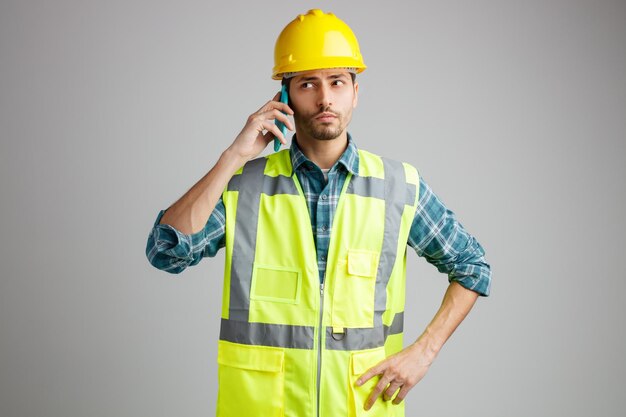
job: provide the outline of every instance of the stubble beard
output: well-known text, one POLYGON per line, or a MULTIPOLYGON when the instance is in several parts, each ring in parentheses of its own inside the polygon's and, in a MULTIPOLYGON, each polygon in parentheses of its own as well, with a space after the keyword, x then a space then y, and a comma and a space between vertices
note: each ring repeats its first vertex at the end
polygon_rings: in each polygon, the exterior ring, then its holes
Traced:
POLYGON ((333 140, 340 136, 345 129, 343 122, 343 117, 340 113, 332 112, 336 117, 336 121, 339 125, 335 125, 335 122, 331 123, 321 123, 315 120, 316 116, 323 112, 331 112, 331 109, 324 109, 312 115, 294 115, 294 120, 298 121, 300 125, 307 135, 314 139, 322 141, 333 140))

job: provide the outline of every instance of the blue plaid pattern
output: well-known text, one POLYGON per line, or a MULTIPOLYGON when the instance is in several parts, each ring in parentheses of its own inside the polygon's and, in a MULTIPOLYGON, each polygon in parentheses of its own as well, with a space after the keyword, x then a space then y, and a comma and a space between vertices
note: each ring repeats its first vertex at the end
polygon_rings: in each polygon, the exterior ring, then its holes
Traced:
MULTIPOLYGON (((455 281, 483 296, 489 295, 491 282, 491 269, 484 257, 484 250, 477 240, 465 230, 452 211, 445 206, 420 176, 418 206, 407 244, 441 272, 447 274, 449 281, 455 281)), ((300 151, 294 135, 290 150, 292 165, 303 189, 310 215, 313 234, 315 238, 320 280, 324 277, 333 219, 341 190, 348 174, 358 175, 359 158, 357 148, 349 134, 348 146, 340 158, 331 168, 326 181, 321 170, 300 151)), ((225 208, 220 198, 202 231, 189 235, 183 234, 168 224, 158 224, 165 211, 160 211, 149 234, 146 249, 146 256, 154 267, 172 273, 179 273, 189 266, 197 265, 204 257, 213 257, 225 244, 225 208)))

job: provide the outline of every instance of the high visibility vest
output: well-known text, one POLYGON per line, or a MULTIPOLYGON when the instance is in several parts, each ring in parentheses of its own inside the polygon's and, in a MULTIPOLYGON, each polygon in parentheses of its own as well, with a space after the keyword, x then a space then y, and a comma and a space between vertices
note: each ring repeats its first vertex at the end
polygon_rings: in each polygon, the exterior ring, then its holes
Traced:
POLYGON ((355 387, 355 380, 368 369, 403 347, 402 343, 407 239, 417 206, 419 188, 418 173, 414 167, 359 150, 359 175, 348 174, 340 196, 333 222, 324 283, 320 284, 315 245, 306 201, 300 184, 292 168, 289 149, 250 161, 233 176, 222 196, 226 212, 226 253, 220 337, 218 344, 218 417, 311 417, 404 416, 404 403, 394 405, 379 398, 368 412, 363 411, 364 403, 378 381, 377 376, 361 387, 355 387))

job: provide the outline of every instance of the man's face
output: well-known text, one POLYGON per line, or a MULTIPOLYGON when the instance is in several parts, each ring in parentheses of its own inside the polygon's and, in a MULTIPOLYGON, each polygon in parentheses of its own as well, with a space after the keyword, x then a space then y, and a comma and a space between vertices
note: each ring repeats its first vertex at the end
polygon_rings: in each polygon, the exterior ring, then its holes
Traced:
POLYGON ((331 140, 340 136, 345 130, 351 119, 352 111, 357 106, 358 90, 358 82, 353 84, 350 72, 340 69, 326 69, 305 72, 298 74, 291 79, 289 93, 291 106, 294 111, 294 120, 299 137, 304 135, 317 140, 331 140))

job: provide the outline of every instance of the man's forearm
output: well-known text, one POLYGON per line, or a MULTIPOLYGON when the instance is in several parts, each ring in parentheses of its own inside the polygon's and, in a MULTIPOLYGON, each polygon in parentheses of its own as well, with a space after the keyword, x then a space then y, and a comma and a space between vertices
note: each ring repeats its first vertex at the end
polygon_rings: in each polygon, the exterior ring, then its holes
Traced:
POLYGON ((214 167, 177 201, 169 207, 160 220, 160 224, 169 224, 181 232, 187 234, 197 233, 204 227, 224 189, 234 174, 246 161, 242 159, 229 149, 222 154, 214 167))
POLYGON ((432 362, 446 342, 458 326, 465 318, 473 306, 478 296, 476 292, 467 289, 458 283, 454 281, 449 285, 439 309, 430 323, 422 334, 410 348, 421 351, 420 359, 426 361, 428 365, 432 362))

